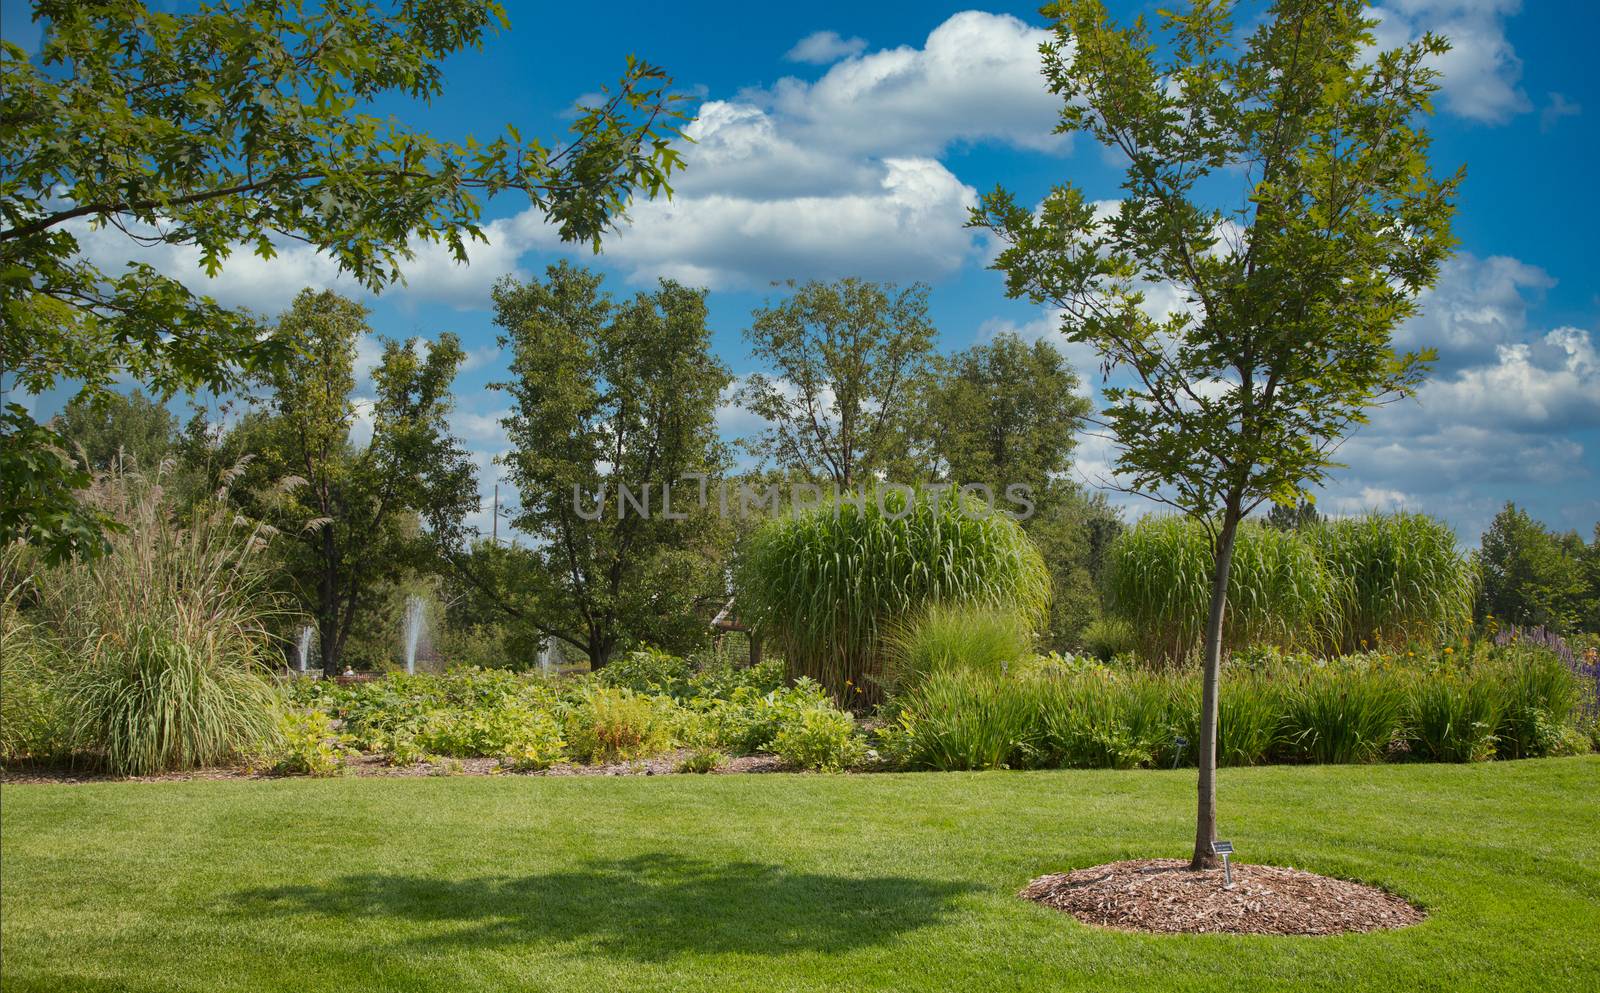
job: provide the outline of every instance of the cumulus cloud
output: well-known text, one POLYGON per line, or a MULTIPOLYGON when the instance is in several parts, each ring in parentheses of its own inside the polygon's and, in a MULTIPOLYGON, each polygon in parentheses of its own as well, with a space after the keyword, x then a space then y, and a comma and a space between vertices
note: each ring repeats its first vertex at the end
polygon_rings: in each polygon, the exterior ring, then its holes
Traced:
POLYGON ((1483 259, 1463 251, 1444 264, 1437 284, 1418 298, 1420 313, 1397 331, 1396 343, 1406 349, 1436 348, 1440 355, 1440 370, 1449 370, 1493 356, 1499 347, 1520 341, 1526 336, 1530 294, 1535 298, 1556 283, 1544 270, 1512 258, 1494 255, 1483 259))
POLYGON ((1003 140, 1022 147, 1051 150, 1063 148, 1066 138, 1051 134, 1059 113, 1059 100, 1044 88, 1038 47, 1051 35, 1012 16, 966 11, 952 16, 932 31, 921 49, 905 46, 864 54, 836 64, 818 81, 784 78, 769 89, 747 91, 745 101, 771 109, 816 144, 866 153, 935 154, 954 141, 1003 140))
POLYGON ((822 30, 808 35, 795 44, 784 56, 786 60, 817 65, 825 65, 860 53, 866 46, 866 41, 858 37, 845 38, 831 30, 822 30))
POLYGON ((1520 85, 1523 64, 1505 34, 1505 19, 1521 10, 1521 0, 1390 0, 1374 10, 1381 23, 1376 33, 1378 48, 1390 49, 1414 40, 1429 31, 1447 38, 1453 48, 1434 60, 1433 66, 1442 73, 1441 85, 1445 109, 1459 116, 1490 124, 1501 123, 1532 108, 1520 85))
POLYGON ((640 282, 662 276, 713 289, 755 289, 785 278, 832 278, 845 275, 896 281, 939 278, 957 270, 977 252, 978 238, 963 225, 977 194, 935 159, 889 158, 876 165, 876 188, 852 192, 764 197, 716 193, 647 202, 636 207, 629 224, 607 242, 606 258, 640 282))

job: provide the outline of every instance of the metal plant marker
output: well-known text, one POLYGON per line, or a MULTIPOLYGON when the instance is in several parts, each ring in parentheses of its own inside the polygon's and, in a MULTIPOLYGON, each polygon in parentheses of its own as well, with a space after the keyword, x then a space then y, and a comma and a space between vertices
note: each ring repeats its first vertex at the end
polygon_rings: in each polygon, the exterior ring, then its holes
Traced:
POLYGON ((1234 850, 1231 841, 1221 840, 1216 840, 1211 844, 1214 854, 1221 856, 1224 865, 1225 877, 1224 889, 1232 889, 1234 885, 1231 876, 1230 857, 1234 850))
POLYGON ((1174 740, 1175 754, 1172 768, 1176 770, 1180 763, 1184 750, 1188 744, 1188 740, 1181 736, 1177 736, 1174 740))

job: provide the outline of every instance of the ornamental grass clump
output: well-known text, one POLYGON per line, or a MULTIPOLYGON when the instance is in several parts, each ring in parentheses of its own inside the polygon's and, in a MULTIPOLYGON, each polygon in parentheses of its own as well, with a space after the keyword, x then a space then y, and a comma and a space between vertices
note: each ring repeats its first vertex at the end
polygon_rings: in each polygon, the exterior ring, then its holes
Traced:
POLYGON ((89 498, 124 527, 108 534, 109 550, 94 561, 39 572, 39 604, 55 634, 62 661, 61 692, 71 750, 119 775, 145 775, 227 763, 258 754, 278 739, 280 700, 267 675, 277 658, 269 632, 282 614, 267 585, 261 556, 269 531, 242 523, 218 499, 180 517, 164 499, 161 475, 115 474, 99 478, 89 498))
POLYGON ((1454 532, 1446 525, 1422 513, 1370 514, 1361 517, 1323 521, 1307 530, 1307 536, 1333 578, 1333 606, 1328 633, 1329 646, 1344 653, 1373 648, 1397 648, 1409 644, 1439 644, 1457 641, 1470 626, 1477 579, 1469 559, 1458 550, 1454 532))
POLYGON ((1050 598, 1049 575, 1040 553, 1013 519, 946 489, 885 488, 853 499, 837 498, 771 521, 754 535, 743 558, 737 581, 740 611, 745 621, 772 640, 788 662, 791 677, 809 676, 852 709, 868 708, 882 696, 887 636, 891 630, 936 603, 1014 609, 1032 622, 1043 620, 1050 598))
POLYGON ((1406 704, 1405 686, 1400 678, 1367 672, 1311 670, 1286 690, 1281 735, 1286 758, 1322 764, 1366 763, 1380 760, 1397 735, 1406 704))
POLYGON ((1034 632, 1029 620, 1013 610, 960 604, 936 604, 920 614, 913 621, 890 633, 887 639, 887 684, 891 691, 916 685, 934 673, 958 669, 969 671, 1001 674, 1033 654, 1034 632))
MULTIPOLYGON (((1196 655, 1202 643, 1210 602, 1210 581, 1214 559, 1210 533, 1203 524, 1183 516, 1147 517, 1117 537, 1108 552, 1106 588, 1110 610, 1130 625, 1141 655, 1151 662, 1173 666, 1196 655)), ((1296 533, 1248 521, 1239 527, 1233 554, 1223 641, 1225 651, 1259 643, 1292 647, 1319 643, 1328 625, 1333 582, 1312 544, 1296 533)))

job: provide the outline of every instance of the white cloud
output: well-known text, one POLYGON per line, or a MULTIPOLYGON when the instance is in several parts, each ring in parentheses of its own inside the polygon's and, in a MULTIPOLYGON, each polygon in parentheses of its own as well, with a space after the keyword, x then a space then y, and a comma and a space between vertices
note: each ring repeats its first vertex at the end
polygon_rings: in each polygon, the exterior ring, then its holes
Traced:
POLYGON ((1561 92, 1550 92, 1548 96, 1548 101, 1540 114, 1540 132, 1550 132, 1562 118, 1580 116, 1583 109, 1582 105, 1573 101, 1569 101, 1561 92))
POLYGON ((884 280, 936 279, 954 272, 976 254, 979 239, 963 225, 977 194, 935 160, 891 158, 879 163, 877 188, 858 192, 761 198, 720 193, 653 201, 637 206, 627 227, 607 242, 606 257, 642 282, 660 275, 715 289, 754 289, 785 278, 830 278, 847 275, 884 280))
POLYGON ((866 41, 858 37, 845 38, 831 30, 816 31, 800 40, 784 56, 786 60, 818 65, 825 65, 860 53, 866 46, 866 41))
POLYGON ((936 154, 952 142, 997 139, 1034 149, 1062 149, 1067 138, 1051 135, 1060 111, 1059 98, 1047 92, 1041 73, 1039 47, 1051 34, 1011 16, 968 11, 953 15, 931 32, 921 49, 904 46, 864 54, 836 64, 815 83, 787 77, 768 90, 749 91, 743 98, 778 114, 812 141, 827 147, 867 153, 936 154))
POLYGON ((1392 0, 1372 12, 1382 20, 1376 34, 1379 49, 1389 49, 1413 41, 1428 31, 1447 37, 1453 48, 1431 62, 1443 74, 1440 81, 1445 109, 1457 115, 1486 123, 1501 123, 1532 108, 1520 85, 1523 64, 1505 34, 1505 19, 1521 10, 1521 0, 1392 0))
POLYGON ((1466 369, 1453 378, 1428 382, 1420 392, 1421 405, 1430 415, 1445 422, 1498 428, 1509 431, 1548 431, 1600 425, 1600 359, 1587 331, 1565 327, 1550 332, 1537 342, 1499 346, 1495 364, 1466 369))
POLYGON ((1528 293, 1538 294, 1556 284, 1544 270, 1509 257, 1493 256, 1481 259, 1463 251, 1444 264, 1437 284, 1417 298, 1421 314, 1397 330, 1396 343, 1405 349, 1437 348, 1442 371, 1493 356, 1500 346, 1521 341, 1527 333, 1528 293))

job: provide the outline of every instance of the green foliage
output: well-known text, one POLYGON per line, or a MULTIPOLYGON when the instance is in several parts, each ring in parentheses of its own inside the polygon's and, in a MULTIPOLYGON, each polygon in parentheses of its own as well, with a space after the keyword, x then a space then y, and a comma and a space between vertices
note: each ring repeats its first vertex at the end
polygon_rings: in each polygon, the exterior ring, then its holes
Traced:
POLYGON ((333 776, 344 770, 350 754, 347 740, 335 730, 328 714, 319 710, 287 711, 281 719, 279 741, 267 754, 265 765, 269 772, 284 775, 333 776))
POLYGON ((561 724, 551 714, 535 713, 514 731, 505 747, 497 755, 502 766, 517 772, 540 771, 562 761, 566 754, 566 745, 561 724))
POLYGON ((1281 730, 1287 755, 1317 763, 1363 763, 1380 759, 1396 735, 1407 702, 1402 688, 1387 680, 1376 680, 1362 673, 1338 672, 1303 677, 1285 693, 1285 708, 1281 730))
MULTIPOLYGON (((1119 512, 1108 501, 1104 493, 1088 494, 1081 488, 1061 480, 1051 480, 1042 488, 1035 490, 1036 514, 1022 523, 1025 531, 1039 548, 1051 574, 1052 596, 1048 626, 1041 636, 1047 649, 1066 652, 1084 646, 1087 629, 1102 618, 1102 587, 1110 546, 1125 527, 1119 512)), ((1131 645, 1116 650, 1131 650, 1131 645)))
POLYGON ((678 764, 677 769, 678 773, 706 774, 714 771, 726 762, 727 756, 717 749, 701 747, 694 750, 678 764))
POLYGON ((1470 625, 1477 582, 1470 562, 1458 551, 1454 532, 1445 524, 1422 513, 1370 514, 1361 517, 1324 521, 1304 529, 1334 580, 1334 614, 1331 639, 1343 653, 1378 647, 1398 648, 1411 643, 1447 643, 1458 639, 1470 625))
MULTIPOLYGON (((602 669, 618 647, 643 642, 674 648, 695 647, 706 639, 705 621, 695 610, 697 597, 723 593, 727 536, 694 477, 718 477, 727 460, 716 434, 715 411, 730 373, 710 352, 705 293, 665 280, 656 289, 619 302, 601 290, 602 276, 564 262, 547 268, 545 281, 504 280, 494 288, 495 320, 511 353, 510 381, 496 384, 512 401, 505 423, 513 449, 505 460, 522 497, 522 510, 512 523, 534 542, 517 570, 492 574, 458 552, 455 560, 485 596, 516 617, 536 618, 540 629, 586 652, 594 669, 602 669)), ((461 535, 443 534, 453 547, 465 544, 461 535)))
POLYGON ((958 484, 985 483, 1000 491, 1013 484, 1028 486, 1036 500, 1043 500, 1054 479, 1068 471, 1077 433, 1090 409, 1090 401, 1080 393, 1082 383, 1061 352, 1044 339, 1028 343, 1012 331, 940 361, 921 389, 924 424, 917 429, 916 451, 925 478, 946 479, 958 484))
POLYGON ((866 744, 856 733, 854 716, 845 711, 819 707, 804 710, 780 729, 772 744, 772 751, 789 766, 813 771, 838 772, 861 764, 866 756, 866 744))
POLYGON ((892 690, 909 688, 938 672, 960 669, 970 671, 1002 673, 1028 656, 1032 652, 1034 633, 1029 621, 1014 610, 956 604, 934 604, 887 638, 887 679, 892 690))
MULTIPOLYGON (((85 4, 70 0, 36 0, 32 7, 42 32, 37 52, 0 42, 0 366, 15 386, 36 394, 71 381, 86 402, 105 395, 120 374, 132 375, 162 397, 197 387, 223 394, 289 354, 288 342, 263 334, 249 313, 227 310, 145 261, 102 270, 81 244, 81 223, 126 234, 128 250, 154 242, 195 251, 210 276, 240 247, 270 259, 286 242, 303 240, 370 291, 394 282, 418 242, 442 241, 457 261, 466 261, 468 242, 482 239, 482 201, 500 192, 521 192, 567 241, 597 242, 636 193, 655 196, 681 161, 670 82, 658 68, 631 58, 615 92, 576 111, 566 142, 524 141, 515 128, 489 140, 442 141, 407 126, 391 114, 395 101, 428 101, 443 91, 443 63, 507 25, 501 5, 485 0, 384 4, 362 1, 307 5, 248 0, 173 14, 136 2, 85 4)), ((72 497, 86 481, 49 449, 62 439, 10 402, 0 412, 0 543, 22 536, 61 555, 96 551, 103 522, 72 497)))
POLYGON ((434 534, 449 530, 478 505, 476 470, 458 441, 449 435, 450 387, 464 356, 456 336, 446 333, 422 349, 417 342, 383 341, 383 358, 373 372, 372 435, 363 447, 350 441, 357 419, 355 362, 358 341, 369 332, 364 306, 332 292, 302 291, 278 322, 278 333, 298 346, 295 356, 267 377, 267 397, 224 441, 225 447, 252 454, 247 488, 236 490, 240 505, 255 517, 272 523, 283 534, 281 567, 291 587, 303 593, 305 612, 316 619, 324 676, 342 672, 345 650, 358 621, 379 605, 384 588, 430 562, 434 534))
POLYGON ((919 283, 903 291, 895 286, 848 278, 832 283, 808 282, 792 289, 790 297, 757 310, 745 334, 753 355, 773 371, 748 375, 737 395, 738 402, 770 426, 757 437, 742 440, 746 448, 778 469, 810 482, 832 482, 837 489, 850 489, 900 465, 905 459, 916 406, 910 400, 915 386, 933 354, 937 332, 928 318, 928 287, 919 283))
POLYGON ((1041 618, 1049 602, 1048 574, 1038 552, 1012 518, 978 508, 949 490, 921 489, 913 493, 891 487, 863 494, 859 503, 840 497, 767 523, 750 541, 736 578, 741 615, 765 637, 771 637, 788 662, 791 674, 809 676, 851 706, 875 701, 884 675, 884 639, 893 625, 934 604, 945 603, 1017 609, 1029 617, 1041 618))
POLYGON ((66 713, 61 699, 58 672, 60 663, 47 631, 23 615, 20 604, 31 592, 31 582, 21 574, 27 567, 27 553, 21 546, 14 544, 0 550, 0 605, 0 765, 21 760, 48 760, 67 751, 66 713))
POLYGON ((756 687, 738 687, 725 699, 707 701, 702 706, 702 727, 712 743, 734 755, 748 755, 770 750, 779 732, 798 715, 810 710, 825 709, 830 706, 827 695, 816 682, 802 677, 794 686, 761 693, 756 687))
POLYGON ((1483 578, 1479 614, 1509 625, 1545 627, 1562 634, 1577 630, 1600 631, 1600 538, 1600 524, 1596 527, 1595 542, 1587 547, 1577 534, 1562 536, 1549 531, 1522 510, 1508 502, 1483 535, 1477 561, 1483 578))
POLYGON ((1544 756, 1562 749, 1565 733, 1578 699, 1578 686, 1573 674, 1552 652, 1515 648, 1509 651, 1508 663, 1499 668, 1497 694, 1500 704, 1499 720, 1496 730, 1497 756, 1512 759, 1544 756))
POLYGON ((176 446, 178 437, 178 420, 167 408, 136 388, 126 394, 109 390, 101 395, 75 395, 48 426, 59 435, 63 448, 91 471, 102 471, 113 468, 155 470, 176 446))
MULTIPOLYGON (((1144 658, 1172 665, 1198 653, 1204 637, 1214 560, 1211 534, 1203 524, 1177 515, 1145 518, 1118 537, 1111 547, 1106 576, 1108 607, 1132 626, 1144 658)), ((1335 586, 1314 545, 1297 533, 1278 530, 1253 521, 1239 526, 1230 573, 1223 645, 1232 650, 1260 642, 1286 646, 1313 645, 1321 640, 1335 586)))
POLYGON ((638 693, 656 694, 678 698, 690 695, 693 670, 688 660, 658 649, 646 647, 628 652, 610 662, 599 674, 600 682, 609 686, 628 689, 638 693))
POLYGON ((1104 662, 1109 662, 1118 657, 1132 653, 1137 647, 1138 641, 1133 626, 1125 620, 1114 616, 1107 616, 1095 620, 1084 627, 1078 639, 1083 650, 1093 657, 1104 662))
POLYGON ((565 736, 572 756, 578 761, 588 763, 604 763, 635 760, 657 754, 672 747, 673 715, 670 702, 639 695, 624 689, 596 688, 588 693, 567 715, 565 736))
POLYGON ((1484 675, 1452 672, 1438 674, 1416 680, 1409 693, 1404 723, 1406 744, 1416 757, 1438 762, 1475 762, 1495 757, 1502 702, 1491 678, 1484 675))

